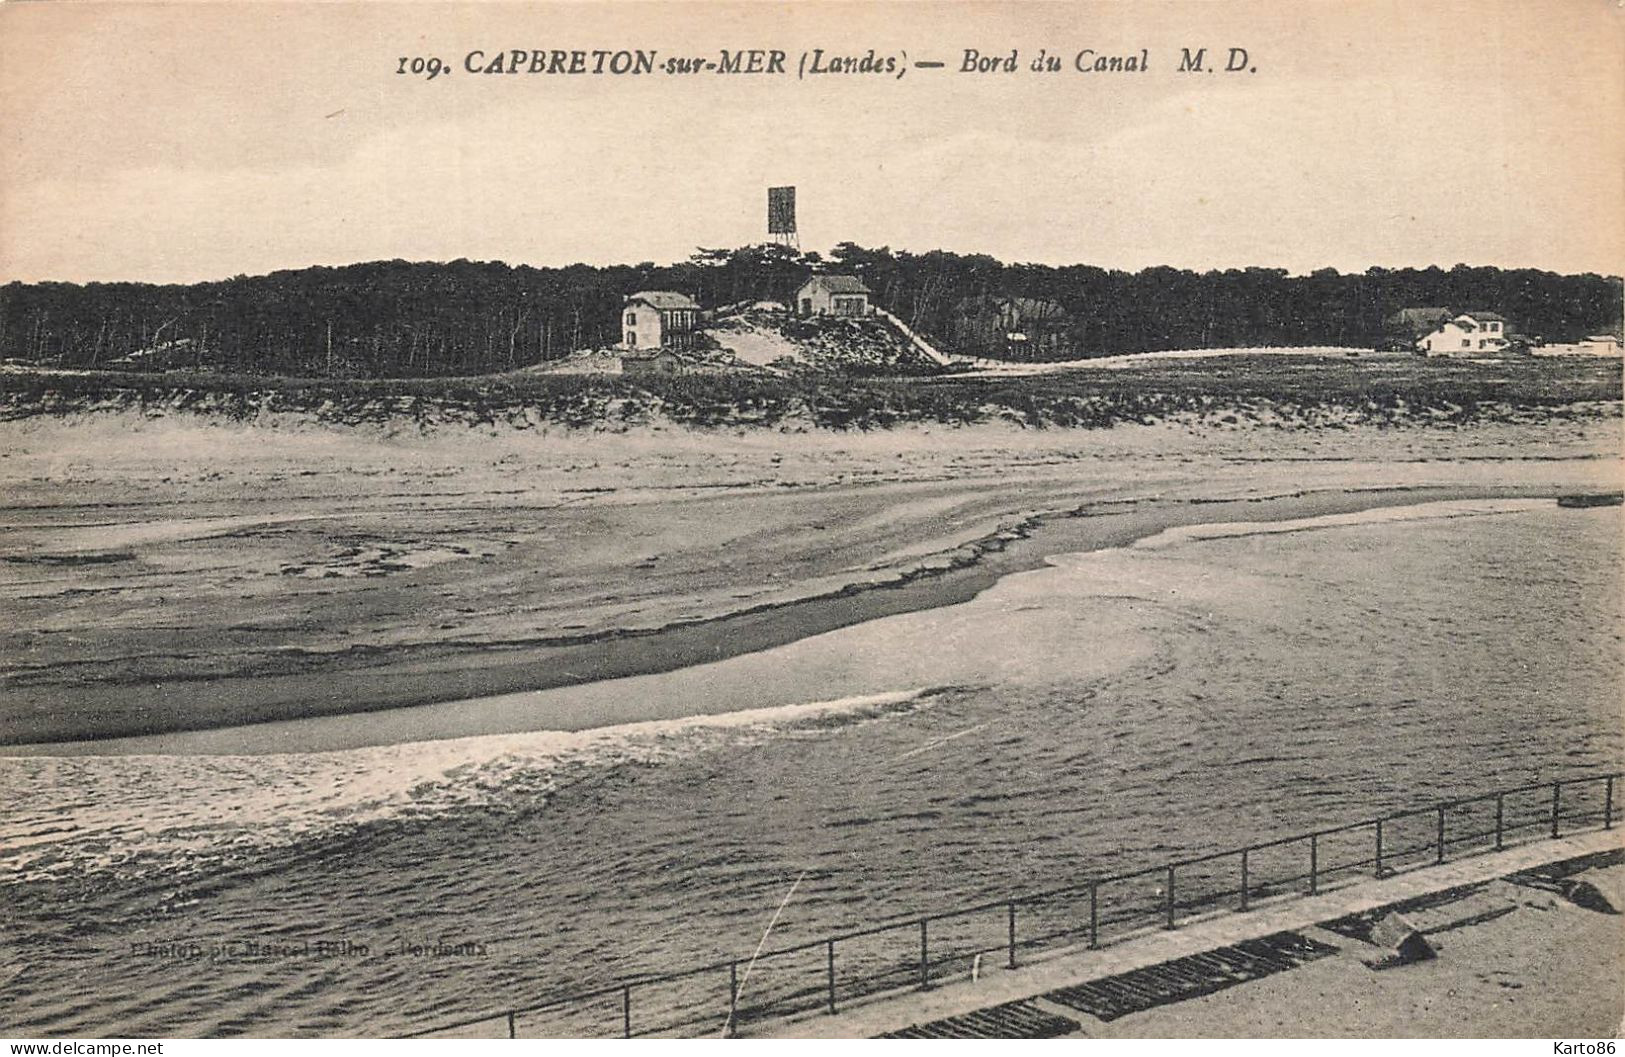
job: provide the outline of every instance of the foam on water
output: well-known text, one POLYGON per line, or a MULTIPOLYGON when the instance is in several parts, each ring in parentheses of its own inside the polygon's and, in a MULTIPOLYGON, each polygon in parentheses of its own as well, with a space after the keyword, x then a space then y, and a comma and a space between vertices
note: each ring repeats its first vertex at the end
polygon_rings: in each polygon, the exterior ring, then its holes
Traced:
POLYGON ((659 762, 725 740, 743 742, 792 730, 801 723, 859 722, 906 710, 930 696, 931 688, 917 688, 671 720, 647 721, 573 732, 552 730, 479 736, 325 752, 237 756, 166 755, 31 757, 0 761, 0 876, 36 881, 75 872, 109 870, 121 875, 143 872, 146 865, 186 863, 201 869, 208 859, 270 849, 389 819, 442 817, 461 809, 536 806, 560 787, 595 769, 659 762))

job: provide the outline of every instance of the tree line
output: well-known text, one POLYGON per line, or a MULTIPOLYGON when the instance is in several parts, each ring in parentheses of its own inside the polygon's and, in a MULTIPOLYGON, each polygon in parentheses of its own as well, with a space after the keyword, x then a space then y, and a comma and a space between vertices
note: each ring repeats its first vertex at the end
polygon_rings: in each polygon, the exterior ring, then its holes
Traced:
POLYGON ((1616 329, 1624 309, 1619 278, 1481 267, 1382 269, 1347 275, 1328 268, 1303 277, 1267 267, 1201 272, 1162 267, 1130 272, 1080 265, 1007 264, 985 255, 867 248, 848 241, 825 257, 776 245, 700 250, 682 263, 544 268, 462 260, 445 263, 390 261, 283 271, 194 284, 14 282, 0 288, 0 358, 68 367, 121 369, 184 368, 323 377, 436 377, 498 372, 568 356, 572 350, 606 347, 618 341, 622 296, 639 289, 671 289, 691 294, 707 309, 765 300, 784 302, 815 268, 859 275, 873 291, 875 301, 951 351, 996 355, 1008 349, 964 347, 963 306, 972 298, 1018 297, 1058 307, 1060 338, 1026 354, 1051 359, 1185 348, 1280 345, 1374 345, 1385 339, 1385 320, 1400 308, 1415 306, 1490 309, 1507 316, 1515 333, 1560 341, 1616 329))

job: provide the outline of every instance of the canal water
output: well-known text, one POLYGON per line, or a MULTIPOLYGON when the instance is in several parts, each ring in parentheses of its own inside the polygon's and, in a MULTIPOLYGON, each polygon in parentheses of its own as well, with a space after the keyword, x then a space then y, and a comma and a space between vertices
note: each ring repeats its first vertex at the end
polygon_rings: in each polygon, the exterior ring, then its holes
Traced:
MULTIPOLYGON (((0 1027, 20 1035, 384 1035, 694 964, 748 957, 778 910, 769 947, 815 939, 831 931, 1067 883, 1502 786, 1615 769, 1621 763, 1621 511, 1561 509, 1541 499, 1437 503, 1286 522, 1175 529, 1125 547, 1052 557, 1045 568, 1007 576, 969 602, 886 618, 709 665, 572 691, 726 703, 734 711, 573 731, 527 731, 330 751, 241 756, 156 754, 0 759, 0 927, 4 927, 0 1027)), ((684 1031, 722 1030, 728 980, 713 975, 646 1002, 693 1015, 684 1031)), ((761 964, 746 995, 788 994, 823 978, 823 954, 802 963, 761 964)), ((620 996, 563 1019, 535 1018, 531 1031, 620 1033, 620 996)), ((843 967, 908 959, 913 936, 843 953, 843 967)), ((1004 918, 988 918, 989 948, 1003 942, 1004 918)))

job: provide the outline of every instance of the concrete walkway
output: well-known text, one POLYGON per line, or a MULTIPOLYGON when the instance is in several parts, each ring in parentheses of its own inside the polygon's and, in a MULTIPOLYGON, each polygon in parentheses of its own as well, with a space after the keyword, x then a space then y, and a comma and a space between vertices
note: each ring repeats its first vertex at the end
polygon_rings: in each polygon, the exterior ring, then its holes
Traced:
POLYGON ((1314 896, 1287 895, 1256 903, 1247 913, 1223 911, 1181 922, 1179 929, 1145 931, 1098 950, 1071 948, 1028 955, 1028 962, 1014 970, 987 967, 979 982, 966 979, 938 984, 928 991, 909 990, 871 998, 832 1015, 816 1014, 756 1025, 740 1034, 754 1037, 863 1038, 1020 999, 1279 932, 1305 929, 1324 921, 1463 886, 1492 881, 1523 870, 1586 855, 1625 847, 1625 831, 1617 829, 1546 841, 1420 868, 1384 878, 1357 881, 1314 896))

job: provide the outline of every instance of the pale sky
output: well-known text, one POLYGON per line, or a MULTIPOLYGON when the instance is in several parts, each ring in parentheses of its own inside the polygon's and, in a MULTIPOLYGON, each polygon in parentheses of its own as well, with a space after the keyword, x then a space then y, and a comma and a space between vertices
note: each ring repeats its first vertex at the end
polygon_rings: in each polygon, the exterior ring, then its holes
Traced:
POLYGON ((1081 4, 477 3, 7 3, 0 14, 0 279, 187 281, 386 258, 501 260, 539 265, 682 260, 695 248, 763 241, 766 186, 797 185, 803 248, 825 250, 837 242, 988 253, 1009 261, 1197 268, 1500 265, 1621 274, 1625 263, 1625 8, 1612 0, 1244 2, 1125 2, 1081 4), (781 48, 790 54, 790 77, 475 75, 462 68, 469 50, 634 48, 713 58, 721 48, 781 48), (836 54, 892 53, 947 62, 945 70, 795 79, 796 59, 814 46, 836 54), (1181 47, 1205 47, 1221 63, 1229 46, 1245 47, 1256 73, 1177 74, 1181 47), (1076 74, 1070 65, 1079 50, 1151 56, 1145 74, 1076 74), (1020 56, 1017 74, 959 74, 964 48, 1020 56), (440 56, 455 72, 432 82, 395 74, 399 56, 440 56), (1040 46, 1064 59, 1060 74, 1027 71, 1040 46))

